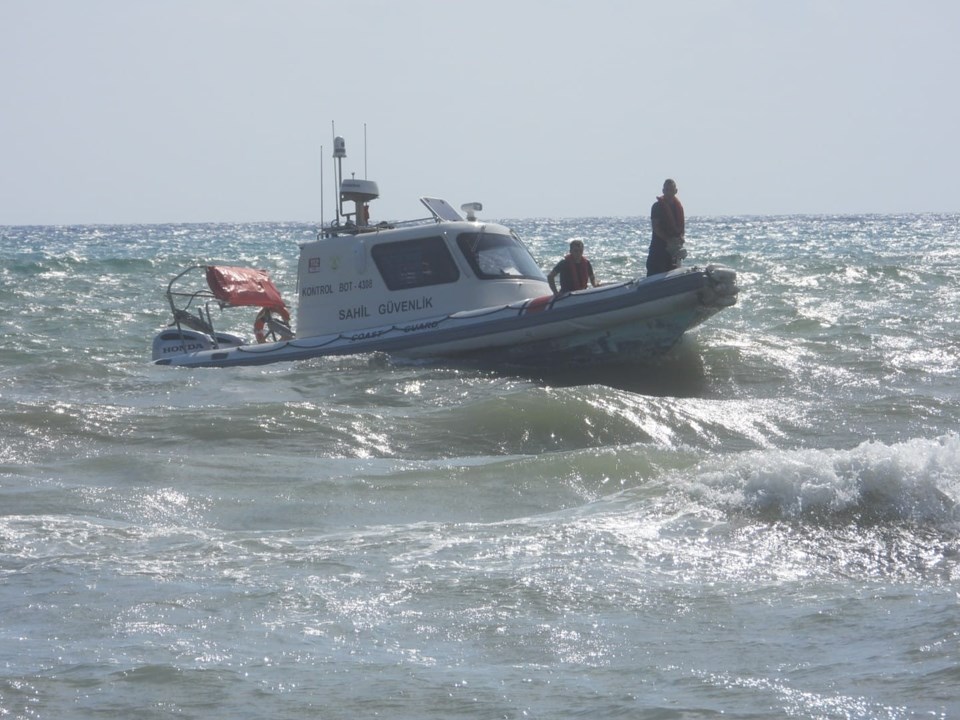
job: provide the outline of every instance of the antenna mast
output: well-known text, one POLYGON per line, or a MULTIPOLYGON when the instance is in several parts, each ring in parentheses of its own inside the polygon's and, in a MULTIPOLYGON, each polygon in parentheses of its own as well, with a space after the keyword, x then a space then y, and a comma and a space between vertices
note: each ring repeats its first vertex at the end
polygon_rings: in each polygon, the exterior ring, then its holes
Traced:
POLYGON ((335 160, 334 175, 335 173, 335 185, 338 196, 338 201, 336 204, 336 224, 339 225, 340 221, 341 209, 340 189, 342 182, 342 160, 346 155, 345 142, 343 138, 335 135, 335 124, 331 120, 331 127, 334 135, 333 140, 333 157, 335 160))

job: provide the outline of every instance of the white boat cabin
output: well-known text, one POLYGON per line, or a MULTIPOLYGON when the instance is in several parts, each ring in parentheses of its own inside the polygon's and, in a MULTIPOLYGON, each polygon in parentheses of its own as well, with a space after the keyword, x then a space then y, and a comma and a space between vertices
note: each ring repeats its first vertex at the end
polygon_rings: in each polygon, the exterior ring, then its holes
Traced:
POLYGON ((479 203, 465 203, 466 219, 444 201, 432 198, 421 198, 433 217, 404 223, 368 225, 368 202, 378 196, 375 182, 351 179, 340 182, 341 201, 354 201, 355 212, 344 214, 345 222, 326 228, 318 240, 301 245, 298 273, 298 295, 297 336, 303 338, 335 333, 356 334, 367 328, 409 324, 465 310, 493 307, 551 294, 544 273, 521 240, 505 226, 477 221, 475 211, 482 209, 479 203))

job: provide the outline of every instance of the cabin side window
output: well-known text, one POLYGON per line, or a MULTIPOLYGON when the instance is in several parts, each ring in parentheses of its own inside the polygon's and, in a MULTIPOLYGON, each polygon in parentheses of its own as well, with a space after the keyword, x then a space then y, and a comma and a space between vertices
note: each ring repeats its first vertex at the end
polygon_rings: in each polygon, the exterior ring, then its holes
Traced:
POLYGON ((406 241, 376 245, 371 250, 372 257, 387 287, 393 291, 454 282, 459 279, 459 271, 442 237, 431 237, 406 241))
POLYGON ((477 277, 483 279, 526 278, 546 281, 545 276, 525 246, 515 236, 481 232, 461 233, 457 239, 458 246, 477 277))

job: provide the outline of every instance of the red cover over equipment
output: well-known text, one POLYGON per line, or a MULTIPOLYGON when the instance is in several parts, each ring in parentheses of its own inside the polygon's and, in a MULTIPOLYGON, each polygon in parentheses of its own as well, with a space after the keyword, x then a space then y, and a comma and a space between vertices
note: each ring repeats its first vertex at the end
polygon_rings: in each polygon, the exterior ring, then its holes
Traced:
POLYGON ((215 297, 222 302, 234 306, 253 306, 276 310, 284 309, 285 305, 277 289, 265 271, 256 269, 228 266, 207 266, 206 271, 207 282, 215 297))

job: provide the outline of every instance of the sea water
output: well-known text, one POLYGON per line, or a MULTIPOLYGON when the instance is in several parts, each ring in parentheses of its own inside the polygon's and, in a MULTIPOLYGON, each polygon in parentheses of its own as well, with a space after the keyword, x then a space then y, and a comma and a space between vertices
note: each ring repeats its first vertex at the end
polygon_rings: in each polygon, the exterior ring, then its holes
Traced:
MULTIPOLYGON (((149 365, 151 336, 170 319, 163 292, 169 279, 187 264, 228 263, 267 268, 288 300, 295 300, 297 245, 315 237, 315 226, 295 224, 0 227, 0 718, 271 718, 948 718, 960 716, 960 320, 960 215, 739 217, 689 219, 687 265, 726 264, 739 271, 740 302, 707 321, 659 363, 622 370, 538 377, 356 356, 251 368, 185 370, 149 365)), ((513 223, 545 270, 562 257, 571 238, 582 239, 601 283, 642 276, 650 223, 644 218, 527 219, 513 223)), ((237 311, 242 334, 250 335, 254 312, 237 311)))

